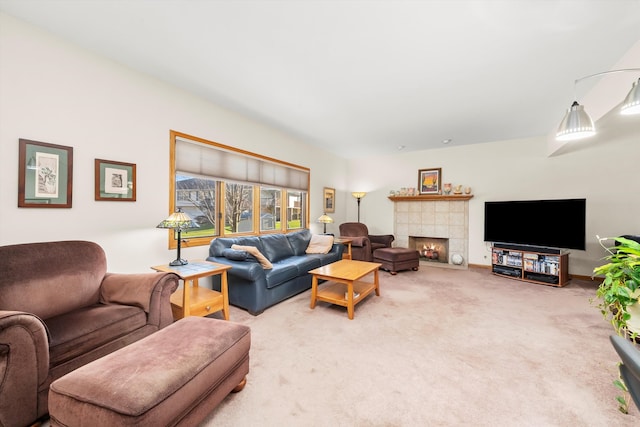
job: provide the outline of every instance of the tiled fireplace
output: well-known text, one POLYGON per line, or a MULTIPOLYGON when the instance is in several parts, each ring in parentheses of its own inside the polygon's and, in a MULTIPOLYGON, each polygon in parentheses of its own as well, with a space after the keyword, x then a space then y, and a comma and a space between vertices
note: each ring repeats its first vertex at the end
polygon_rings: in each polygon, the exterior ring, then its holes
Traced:
POLYGON ((389 197, 394 203, 394 233, 395 237, 394 246, 414 248, 420 252, 420 262, 430 265, 464 269, 468 268, 468 242, 469 238, 468 229, 468 200, 473 196, 437 196, 394 197, 389 197), (454 264, 451 258, 459 254, 462 258, 462 263, 458 265, 454 264), (433 256, 436 251, 438 256, 433 256))

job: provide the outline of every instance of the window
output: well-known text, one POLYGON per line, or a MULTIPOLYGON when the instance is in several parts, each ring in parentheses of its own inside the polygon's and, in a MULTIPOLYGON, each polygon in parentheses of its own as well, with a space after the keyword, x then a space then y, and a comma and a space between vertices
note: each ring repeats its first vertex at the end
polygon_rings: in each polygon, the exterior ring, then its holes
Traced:
MULTIPOLYGON (((181 232, 184 246, 208 245, 213 237, 229 235, 254 235, 264 233, 284 232, 308 227, 309 169, 177 132, 171 131, 170 151, 171 167, 170 209, 182 208, 200 227, 181 232)), ((176 248, 175 236, 170 232, 170 248, 176 248)))
POLYGON ((282 190, 275 188, 270 188, 260 187, 260 231, 268 231, 281 230, 280 205, 281 207, 282 190))
POLYGON ((253 231, 253 186, 249 185, 234 183, 226 183, 225 188, 225 234, 244 233, 253 231))
POLYGON ((216 196, 219 183, 214 179, 192 176, 185 174, 177 174, 175 181, 175 192, 176 208, 180 208, 186 213, 198 224, 198 228, 191 229, 182 233, 182 237, 186 239, 201 236, 212 236, 217 234, 216 229, 216 213, 217 209, 216 196))
POLYGON ((304 222, 302 219, 305 215, 303 214, 306 212, 304 200, 302 192, 290 191, 287 194, 287 229, 296 229, 303 228, 304 222))

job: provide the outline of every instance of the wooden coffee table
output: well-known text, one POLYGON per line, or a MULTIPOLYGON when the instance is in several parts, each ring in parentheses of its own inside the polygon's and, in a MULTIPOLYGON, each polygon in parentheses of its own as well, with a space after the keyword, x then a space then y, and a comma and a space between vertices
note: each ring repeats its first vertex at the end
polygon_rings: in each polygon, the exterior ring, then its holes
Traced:
POLYGON ((378 270, 381 264, 354 260, 343 260, 345 259, 315 269, 308 272, 312 275, 312 291, 310 308, 314 309, 317 301, 323 301, 342 306, 347 307, 348 316, 349 320, 354 318, 354 306, 368 296, 371 292, 375 291, 376 295, 380 296, 378 270), (364 281, 360 280, 371 273, 373 273, 373 282, 364 281), (318 279, 323 279, 329 281, 322 284, 322 289, 318 289, 318 279), (360 294, 354 298, 354 294, 360 294))

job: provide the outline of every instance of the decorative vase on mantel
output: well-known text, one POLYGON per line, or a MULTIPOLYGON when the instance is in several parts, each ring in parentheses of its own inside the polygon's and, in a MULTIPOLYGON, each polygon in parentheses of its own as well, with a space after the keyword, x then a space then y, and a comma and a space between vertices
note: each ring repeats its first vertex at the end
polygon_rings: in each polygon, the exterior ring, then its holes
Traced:
POLYGON ((444 183, 443 186, 443 192, 445 195, 449 195, 451 193, 452 189, 452 184, 450 183, 444 183))

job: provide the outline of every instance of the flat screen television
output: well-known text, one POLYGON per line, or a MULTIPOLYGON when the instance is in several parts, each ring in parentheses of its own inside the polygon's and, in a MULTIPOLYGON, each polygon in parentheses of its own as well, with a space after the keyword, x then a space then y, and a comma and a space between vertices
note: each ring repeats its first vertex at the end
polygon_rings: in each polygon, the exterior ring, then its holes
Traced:
POLYGON ((558 199, 554 200, 491 201, 485 202, 484 232, 484 242, 505 243, 548 248, 585 250, 586 199, 558 199))

